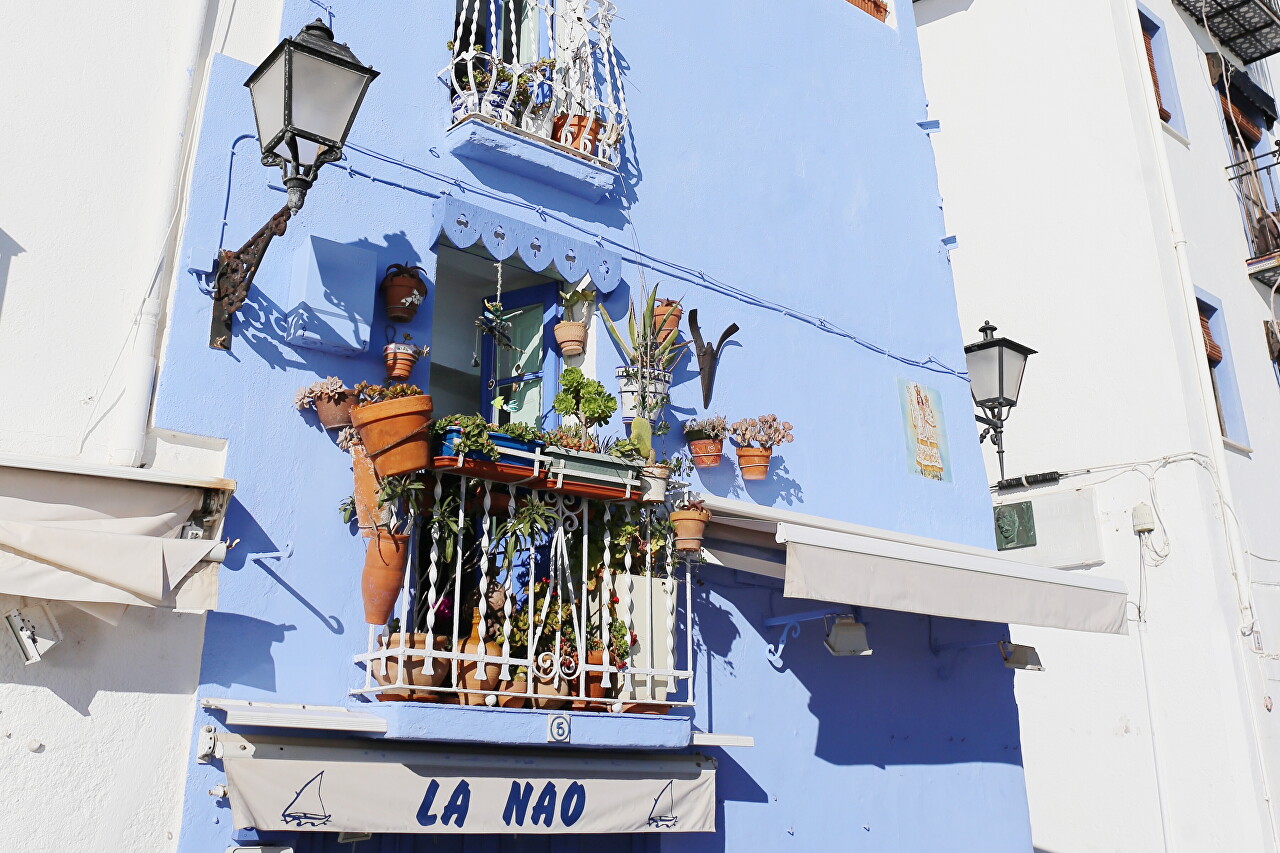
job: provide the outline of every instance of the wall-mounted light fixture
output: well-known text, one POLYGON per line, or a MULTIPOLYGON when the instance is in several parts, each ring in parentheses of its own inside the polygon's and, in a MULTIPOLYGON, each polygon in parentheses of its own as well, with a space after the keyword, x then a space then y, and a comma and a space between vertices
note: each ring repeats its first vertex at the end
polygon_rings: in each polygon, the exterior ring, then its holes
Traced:
POLYGON ((11 634, 23 657, 25 664, 29 665, 41 661, 44 654, 64 638, 61 629, 48 605, 44 603, 37 603, 10 610, 4 616, 11 634))
POLYGON ((336 44, 330 28, 319 19, 303 28, 294 38, 285 38, 244 83, 250 90, 264 166, 280 166, 289 201, 238 251, 222 250, 217 260, 210 347, 231 350, 231 316, 242 306, 257 270, 273 237, 284 234, 291 215, 300 209, 321 165, 340 160, 344 144, 370 83, 380 73, 362 64, 345 44, 336 44))
POLYGON ((976 420, 986 427, 981 434, 980 442, 990 438, 997 451, 1001 480, 1005 480, 1003 435, 1004 425, 1011 409, 1017 405, 1021 382, 1028 357, 1037 351, 1011 340, 994 337, 996 327, 986 320, 979 330, 983 340, 964 346, 972 395, 976 404, 986 415, 975 415, 976 420))
POLYGON ((827 634, 824 643, 831 654, 837 656, 860 656, 873 654, 867 639, 866 626, 858 621, 854 615, 836 615, 827 621, 827 634))
POLYGON ((1008 641, 1000 641, 998 646, 1006 668, 1033 671, 1043 671, 1044 667, 1041 663, 1037 650, 1031 646, 1015 644, 1008 641))

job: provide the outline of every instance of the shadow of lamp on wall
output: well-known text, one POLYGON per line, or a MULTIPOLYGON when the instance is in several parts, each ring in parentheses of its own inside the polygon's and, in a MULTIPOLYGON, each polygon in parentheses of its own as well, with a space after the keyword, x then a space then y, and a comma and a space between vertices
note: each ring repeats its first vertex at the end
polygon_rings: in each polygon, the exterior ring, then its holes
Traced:
POLYGON ((995 338, 994 333, 998 329, 987 320, 978 330, 983 336, 982 340, 964 347, 972 395, 975 403, 986 415, 975 415, 976 421, 985 427, 980 436, 980 443, 990 438, 997 451, 1001 482, 1005 479, 1003 436, 1004 426, 1011 410, 1017 405, 1021 382, 1028 357, 1037 351, 1006 338, 995 338))
POLYGON ((361 64, 349 47, 334 42, 332 30, 319 19, 304 27, 295 37, 284 39, 246 81, 252 101, 264 166, 280 166, 289 201, 237 251, 219 251, 209 347, 224 350, 231 350, 231 317, 243 304, 255 274, 274 236, 284 235, 290 217, 300 209, 321 165, 339 160, 345 141, 370 83, 380 72, 361 64))

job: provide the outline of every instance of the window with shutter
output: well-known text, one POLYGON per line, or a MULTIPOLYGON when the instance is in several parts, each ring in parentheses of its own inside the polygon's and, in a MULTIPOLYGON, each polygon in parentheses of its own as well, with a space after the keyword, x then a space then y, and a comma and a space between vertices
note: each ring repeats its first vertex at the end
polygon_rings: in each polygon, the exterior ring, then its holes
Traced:
POLYGON ((1218 369, 1223 360, 1223 352, 1220 346, 1215 340, 1211 328, 1210 319, 1214 312, 1213 308, 1203 302, 1197 301, 1200 322, 1210 374, 1215 406, 1222 435, 1228 437, 1227 421, 1225 417, 1219 385, 1218 369))
POLYGON ((1143 36, 1146 50, 1146 54, 1155 94, 1157 108, 1162 121, 1169 122, 1173 114, 1164 106, 1153 45, 1154 30, 1149 30, 1144 22, 1143 36))

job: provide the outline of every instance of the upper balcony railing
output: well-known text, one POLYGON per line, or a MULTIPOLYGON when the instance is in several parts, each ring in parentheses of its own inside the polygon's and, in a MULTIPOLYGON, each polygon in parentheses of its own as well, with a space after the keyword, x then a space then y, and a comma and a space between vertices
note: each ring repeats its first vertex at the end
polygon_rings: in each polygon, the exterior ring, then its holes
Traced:
POLYGON ((617 9, 607 0, 460 0, 455 33, 449 46, 453 59, 440 75, 450 90, 454 124, 476 115, 495 120, 617 166, 627 121, 627 108, 611 34, 611 23, 617 9))
POLYGON ((1251 63, 1280 52, 1280 2, 1276 0, 1175 0, 1194 20, 1204 25, 1219 43, 1236 54, 1246 63, 1251 63))
POLYGON ((1237 195, 1250 247, 1250 259, 1264 258, 1280 253, 1280 147, 1228 166, 1228 175, 1237 195))

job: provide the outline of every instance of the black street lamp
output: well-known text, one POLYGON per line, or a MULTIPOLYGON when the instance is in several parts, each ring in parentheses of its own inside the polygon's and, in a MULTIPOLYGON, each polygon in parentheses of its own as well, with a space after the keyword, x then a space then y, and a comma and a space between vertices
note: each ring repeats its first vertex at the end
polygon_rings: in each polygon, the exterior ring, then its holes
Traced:
POLYGON ((257 269, 273 237, 284 234, 291 215, 300 209, 321 165, 340 160, 345 141, 370 84, 379 72, 362 64, 345 44, 334 43, 332 30, 319 19, 305 26, 295 37, 284 39, 244 83, 250 90, 264 166, 280 166, 289 201, 238 251, 222 250, 218 257, 210 347, 231 350, 231 315, 242 306, 257 269))
POLYGON ((981 434, 980 442, 990 437, 997 450, 1001 480, 1005 479, 1003 437, 1004 424, 1011 409, 1017 405, 1021 382, 1028 357, 1037 351, 1011 340, 994 337, 995 327, 986 320, 979 330, 983 336, 983 340, 964 346, 973 400, 987 414, 975 416, 976 420, 986 427, 981 434))

